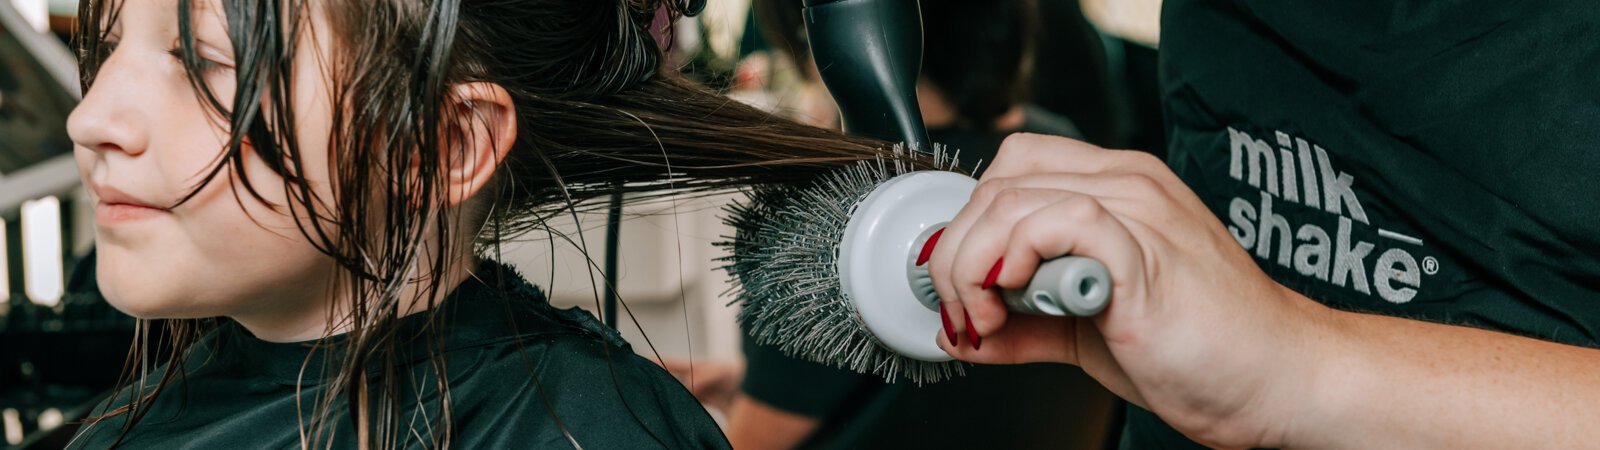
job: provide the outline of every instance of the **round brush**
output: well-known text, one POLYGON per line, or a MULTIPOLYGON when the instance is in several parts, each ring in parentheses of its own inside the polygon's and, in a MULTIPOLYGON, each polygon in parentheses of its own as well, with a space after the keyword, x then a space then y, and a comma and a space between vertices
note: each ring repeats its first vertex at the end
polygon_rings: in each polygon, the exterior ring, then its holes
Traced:
MULTIPOLYGON (((807 186, 759 188, 749 200, 729 206, 724 222, 736 229, 731 241, 719 244, 732 250, 723 267, 734 278, 737 300, 743 303, 739 319, 757 343, 776 346, 792 356, 858 372, 878 374, 891 381, 902 376, 918 384, 939 381, 963 373, 963 368, 935 344, 935 335, 941 327, 938 301, 926 265, 915 264, 925 241, 961 210, 978 182, 969 176, 941 170, 910 171, 905 163, 878 160, 832 173, 807 186)), ((1070 256, 1044 261, 1025 288, 1001 292, 1008 310, 1022 314, 1091 316, 1101 311, 1109 301, 1110 277, 1104 266, 1093 259, 1070 256)), ((951 159, 935 154, 940 167, 949 167, 951 159)))

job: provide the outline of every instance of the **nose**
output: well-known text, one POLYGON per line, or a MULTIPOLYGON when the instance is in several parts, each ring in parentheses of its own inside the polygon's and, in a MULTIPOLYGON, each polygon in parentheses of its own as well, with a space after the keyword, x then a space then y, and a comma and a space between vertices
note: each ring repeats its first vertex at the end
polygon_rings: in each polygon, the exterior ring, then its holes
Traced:
POLYGON ((144 76, 138 69, 138 62, 130 60, 125 62, 118 59, 117 51, 102 64, 93 84, 69 117, 67 126, 70 137, 79 146, 99 153, 110 152, 122 152, 131 156, 141 154, 146 150, 149 142, 149 119, 154 111, 148 109, 160 103, 141 98, 141 92, 149 92, 150 80, 141 80, 144 76))

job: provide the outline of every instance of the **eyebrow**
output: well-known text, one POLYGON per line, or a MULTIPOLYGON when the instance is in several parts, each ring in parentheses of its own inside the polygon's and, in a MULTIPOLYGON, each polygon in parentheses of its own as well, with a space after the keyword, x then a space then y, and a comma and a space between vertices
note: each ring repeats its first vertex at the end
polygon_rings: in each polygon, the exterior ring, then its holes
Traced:
MULTIPOLYGON (((212 10, 214 7, 210 0, 189 0, 191 12, 191 17, 197 18, 212 10)), ((120 30, 123 26, 123 21, 119 14, 114 22, 107 24, 108 29, 107 31, 114 35, 118 35, 120 30)), ((175 11, 181 6, 184 0, 161 0, 158 4, 164 8, 170 8, 175 11)), ((118 4, 119 9, 124 5, 118 4)))
MULTIPOLYGON (((220 21, 225 30, 228 24, 224 9, 212 3, 218 3, 213 0, 188 0, 190 5, 189 15, 197 28, 198 29, 200 20, 213 19, 220 21)), ((175 10, 186 0, 170 0, 175 10)))

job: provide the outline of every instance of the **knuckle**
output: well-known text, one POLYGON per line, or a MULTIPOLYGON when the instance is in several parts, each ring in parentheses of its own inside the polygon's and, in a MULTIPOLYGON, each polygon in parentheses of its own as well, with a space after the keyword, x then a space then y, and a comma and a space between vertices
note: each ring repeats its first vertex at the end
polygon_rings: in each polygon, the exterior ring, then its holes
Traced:
POLYGON ((1030 215, 1040 207, 1049 204, 1039 202, 1041 193, 1036 190, 1014 188, 1003 190, 997 194, 991 204, 989 216, 991 220, 1014 222, 1021 220, 1030 215))
POLYGON ((1064 216, 1069 220, 1076 222, 1089 222, 1101 219, 1107 214, 1103 207, 1093 198, 1086 196, 1075 196, 1065 200, 1060 204, 1060 208, 1064 216))
POLYGON ((1135 162, 1137 164, 1143 167, 1165 167, 1165 162, 1161 159, 1153 154, 1141 151, 1128 151, 1133 155, 1132 158, 1135 162))
POLYGON ((1138 172, 1129 176, 1129 182, 1133 191, 1144 196, 1156 195, 1164 192, 1163 184, 1154 176, 1148 173, 1142 172, 1138 172))
POLYGON ((1040 237, 1060 227, 1059 225, 1039 215, 1035 215, 1026 218, 1018 222, 1012 231, 1016 239, 1020 239, 1026 242, 1032 242, 1036 243, 1040 237))
POLYGON ((972 200, 989 199, 994 199, 998 194, 1007 189, 1010 185, 1009 180, 1005 178, 998 178, 980 181, 973 191, 972 200))
POLYGON ((993 196, 992 208, 1001 211, 1009 211, 1017 208, 1025 203, 1028 191, 1021 189, 1008 188, 1001 190, 993 196))
POLYGON ((1008 159, 1018 157, 1018 155, 1031 152, 1034 148, 1041 144, 1044 136, 1031 133, 1020 132, 1008 135, 1003 141, 997 153, 997 159, 1004 158, 1008 159))
POLYGON ((1148 173, 1166 168, 1165 167, 1165 162, 1149 153, 1133 150, 1121 150, 1113 152, 1116 163, 1123 171, 1135 173, 1148 173))

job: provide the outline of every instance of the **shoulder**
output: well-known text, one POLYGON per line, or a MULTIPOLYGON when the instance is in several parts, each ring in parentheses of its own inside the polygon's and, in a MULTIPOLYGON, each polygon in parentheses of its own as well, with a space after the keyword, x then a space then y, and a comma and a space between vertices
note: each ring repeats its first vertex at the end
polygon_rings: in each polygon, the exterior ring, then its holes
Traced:
POLYGON ((592 314, 578 308, 558 309, 548 303, 543 294, 508 267, 491 265, 480 271, 481 279, 464 287, 446 312, 449 400, 459 426, 458 443, 470 448, 517 448, 579 445, 589 448, 727 448, 726 439, 698 401, 673 376, 635 353, 616 331, 601 324, 592 314))
POLYGON ((456 351, 452 358, 472 360, 472 369, 451 376, 451 396, 463 436, 472 447, 525 447, 532 443, 567 446, 572 440, 587 448, 724 448, 728 446, 720 430, 694 397, 664 370, 627 349, 593 335, 577 333, 542 333, 456 351), (487 438, 492 442, 471 442, 487 438))

